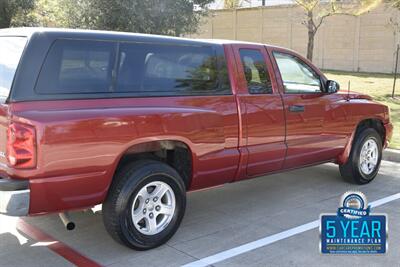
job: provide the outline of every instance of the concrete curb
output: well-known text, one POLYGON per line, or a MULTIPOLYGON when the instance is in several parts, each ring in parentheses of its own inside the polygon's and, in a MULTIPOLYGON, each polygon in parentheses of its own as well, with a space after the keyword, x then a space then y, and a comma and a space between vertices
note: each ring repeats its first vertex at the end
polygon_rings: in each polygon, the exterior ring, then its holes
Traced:
POLYGON ((388 161, 396 162, 400 163, 400 150, 392 149, 385 149, 383 152, 383 158, 381 159, 388 161))

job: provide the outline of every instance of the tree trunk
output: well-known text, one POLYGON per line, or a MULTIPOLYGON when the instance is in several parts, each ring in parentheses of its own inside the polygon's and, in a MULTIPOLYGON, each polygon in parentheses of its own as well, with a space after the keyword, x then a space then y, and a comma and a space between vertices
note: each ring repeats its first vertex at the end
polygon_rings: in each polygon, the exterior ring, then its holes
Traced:
POLYGON ((310 32, 309 30, 308 34, 308 38, 307 53, 307 60, 308 58, 311 62, 313 59, 313 55, 314 43, 314 39, 315 35, 314 32, 310 32))
POLYGON ((307 54, 307 60, 308 58, 311 62, 313 59, 314 40, 314 39, 316 31, 314 24, 313 17, 313 13, 312 11, 308 11, 307 15, 308 21, 307 25, 308 31, 308 35, 307 54))

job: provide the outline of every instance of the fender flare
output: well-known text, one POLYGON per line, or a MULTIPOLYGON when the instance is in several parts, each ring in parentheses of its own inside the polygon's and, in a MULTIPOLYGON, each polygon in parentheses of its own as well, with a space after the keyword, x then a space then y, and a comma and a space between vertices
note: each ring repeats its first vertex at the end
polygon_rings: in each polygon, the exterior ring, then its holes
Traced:
POLYGON ((343 165, 343 164, 347 163, 348 160, 350 156, 351 151, 354 138, 355 135, 358 127, 352 132, 352 133, 345 146, 345 148, 343 152, 337 157, 337 162, 339 165, 343 165))

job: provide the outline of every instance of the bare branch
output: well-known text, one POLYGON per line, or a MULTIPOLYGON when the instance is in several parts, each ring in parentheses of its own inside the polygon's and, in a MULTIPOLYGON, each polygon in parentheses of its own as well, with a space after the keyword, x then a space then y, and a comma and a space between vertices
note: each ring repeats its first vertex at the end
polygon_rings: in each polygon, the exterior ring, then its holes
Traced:
POLYGON ((331 16, 338 15, 357 16, 357 15, 351 13, 343 12, 337 12, 333 13, 330 13, 320 17, 320 22, 317 24, 316 29, 317 30, 321 25, 326 18, 331 16))
POLYGON ((315 31, 317 31, 322 24, 325 19, 326 18, 335 14, 331 13, 328 13, 328 14, 321 17, 319 22, 315 27, 315 31))
POLYGON ((306 6, 305 3, 299 0, 295 0, 295 2, 306 10, 308 10, 307 4, 306 6))
POLYGON ((311 11, 315 9, 313 8, 316 8, 320 1, 321 0, 313 0, 313 2, 307 2, 307 0, 294 0, 296 4, 297 4, 302 7, 307 11, 311 11))
POLYGON ((311 7, 311 11, 312 10, 316 7, 319 2, 320 1, 315 1, 313 6, 311 7))

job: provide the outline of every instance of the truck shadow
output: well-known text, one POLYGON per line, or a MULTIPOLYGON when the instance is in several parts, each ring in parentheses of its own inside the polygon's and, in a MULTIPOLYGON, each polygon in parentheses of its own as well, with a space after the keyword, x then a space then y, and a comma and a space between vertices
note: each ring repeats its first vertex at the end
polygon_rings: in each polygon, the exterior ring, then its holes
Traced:
POLYGON ((55 257, 47 252, 44 248, 40 246, 36 246, 37 241, 30 238, 22 233, 23 232, 18 231, 18 239, 14 233, 6 232, 0 234, 0 250, 1 266, 17 266, 15 267, 24 266, 44 266, 47 264, 51 264, 51 262, 55 257), (34 262, 31 261, 34 259, 34 262))

